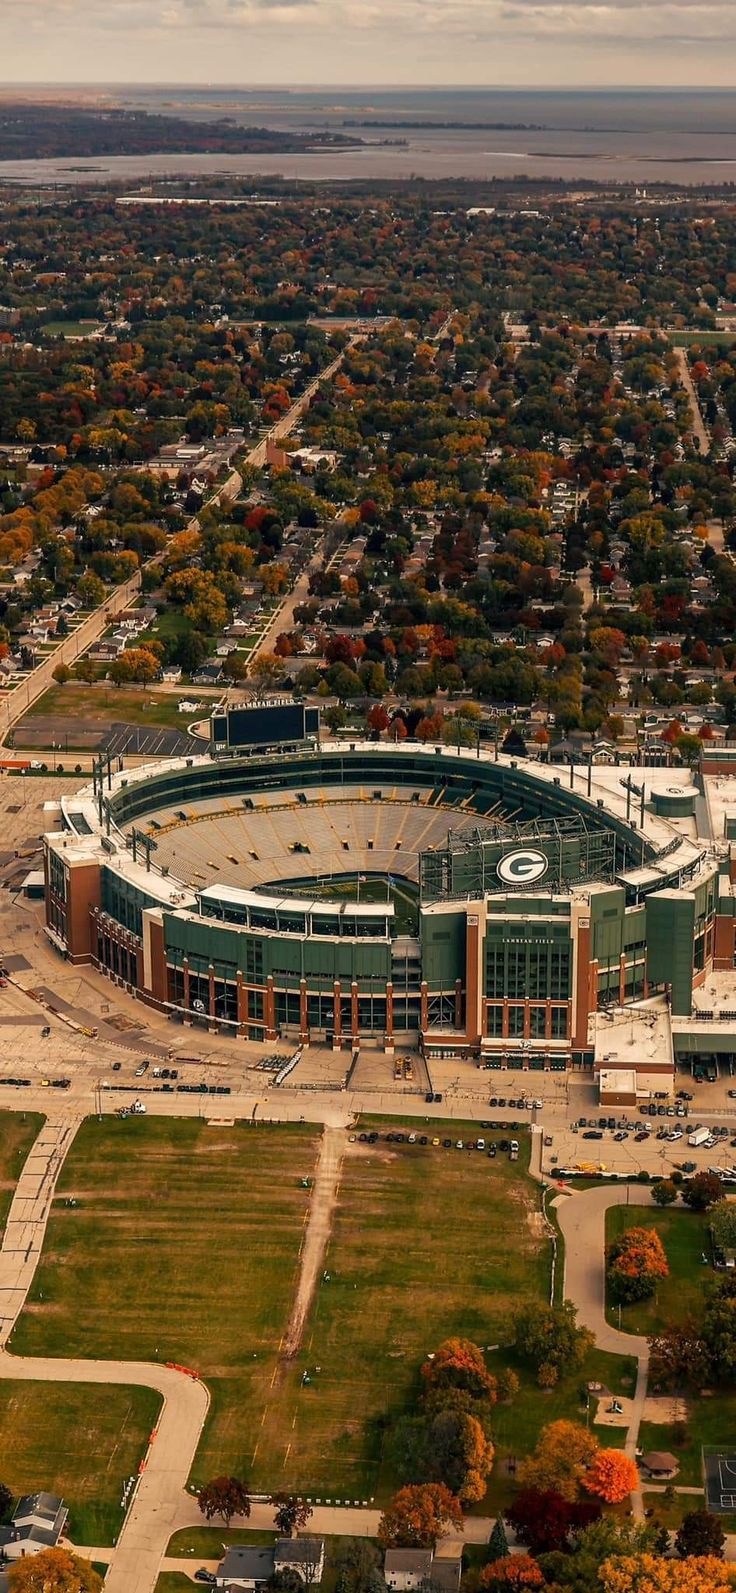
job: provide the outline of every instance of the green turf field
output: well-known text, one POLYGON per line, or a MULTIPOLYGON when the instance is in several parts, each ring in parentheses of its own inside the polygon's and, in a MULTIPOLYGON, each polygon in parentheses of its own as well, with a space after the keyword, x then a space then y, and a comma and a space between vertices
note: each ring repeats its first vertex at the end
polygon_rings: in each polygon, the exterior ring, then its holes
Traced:
POLYGON ((124 1518, 120 1500, 123 1480, 137 1472, 162 1402, 155 1391, 139 1387, 109 1385, 103 1388, 81 1383, 36 1383, 0 1380, 0 1476, 17 1495, 42 1488, 62 1495, 70 1511, 69 1537, 79 1545, 111 1546, 124 1518))
POLYGON ((252 1451, 254 1412, 261 1409, 292 1300, 299 1246, 309 1198, 300 1178, 312 1172, 319 1133, 308 1126, 211 1128, 197 1119, 130 1119, 87 1119, 78 1134, 61 1175, 40 1266, 12 1342, 15 1353, 174 1361, 203 1370, 213 1398, 197 1467, 200 1481, 221 1470, 243 1471, 252 1451), (73 1192, 77 1208, 66 1208, 63 1197, 73 1192))

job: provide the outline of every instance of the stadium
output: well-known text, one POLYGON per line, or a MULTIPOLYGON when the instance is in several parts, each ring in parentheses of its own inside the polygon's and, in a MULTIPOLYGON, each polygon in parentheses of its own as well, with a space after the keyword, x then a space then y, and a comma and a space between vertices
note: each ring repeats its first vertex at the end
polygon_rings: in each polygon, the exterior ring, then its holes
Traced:
POLYGON ((44 840, 46 933, 60 955, 74 964, 90 963, 131 994, 179 1021, 266 1043, 281 1039, 354 1051, 362 1045, 420 1047, 426 1058, 451 1057, 531 1070, 591 1067, 640 1081, 682 1065, 733 1068, 736 1057, 736 991, 717 1031, 702 1016, 713 978, 733 981, 735 924, 728 812, 732 798, 736 834, 736 783, 730 771, 716 783, 684 769, 546 765, 489 752, 424 745, 321 741, 315 711, 271 709, 214 716, 209 754, 130 770, 100 763, 88 788, 60 800, 55 828, 44 840), (621 1015, 630 1016, 632 1040, 624 1042, 621 1015))

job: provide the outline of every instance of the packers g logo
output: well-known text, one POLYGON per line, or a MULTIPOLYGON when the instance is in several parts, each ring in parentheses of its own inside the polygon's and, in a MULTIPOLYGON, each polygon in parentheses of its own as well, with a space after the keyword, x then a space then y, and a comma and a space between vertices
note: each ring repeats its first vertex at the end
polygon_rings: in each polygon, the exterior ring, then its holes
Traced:
POLYGON ((496 871, 499 878, 504 884, 515 885, 532 885, 544 877, 549 867, 549 859, 538 850, 517 850, 507 854, 498 862, 496 871))

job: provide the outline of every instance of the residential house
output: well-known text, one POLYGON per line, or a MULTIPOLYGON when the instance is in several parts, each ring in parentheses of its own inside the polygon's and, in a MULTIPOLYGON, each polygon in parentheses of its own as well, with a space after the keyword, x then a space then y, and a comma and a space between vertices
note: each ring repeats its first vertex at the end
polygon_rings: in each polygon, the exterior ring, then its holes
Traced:
POLYGON ((431 1549, 401 1548, 391 1548, 386 1550, 384 1562, 384 1577, 388 1587, 400 1593, 408 1593, 429 1583, 432 1568, 433 1556, 431 1549))
POLYGON ((253 1593, 265 1583, 273 1573, 275 1552, 273 1548, 264 1548, 234 1545, 228 1548, 223 1559, 218 1567, 216 1575, 216 1584, 217 1588, 244 1590, 244 1593, 253 1593))
POLYGON ((0 1529, 0 1556, 6 1562, 12 1562, 38 1553, 45 1549, 56 1547, 66 1528, 68 1514, 64 1501, 55 1495, 41 1491, 35 1494, 21 1497, 13 1513, 10 1526, 0 1529))
POLYGON ((213 660, 204 663, 192 678, 194 684, 212 686, 217 685, 220 681, 222 677, 222 663, 213 660))
POLYGON ((295 1571, 307 1587, 320 1583, 324 1572, 325 1550, 325 1541, 320 1538, 303 1536, 295 1538, 283 1538, 278 1541, 275 1548, 274 1567, 275 1573, 288 1569, 295 1571))
POLYGON ((430 1549, 386 1549, 384 1564, 384 1578, 389 1588, 396 1589, 398 1593, 410 1593, 417 1589, 431 1589, 433 1593, 459 1593, 462 1567, 461 1544, 447 1544, 448 1552, 436 1554, 430 1549))
POLYGON ((274 1573, 289 1569, 296 1572, 307 1587, 319 1585, 324 1571, 325 1544, 323 1539, 311 1537, 279 1539, 274 1547, 263 1548, 235 1545, 228 1548, 216 1574, 216 1586, 229 1590, 242 1590, 246 1593, 255 1593, 274 1573))
POLYGON ((450 1558, 440 1557, 436 1555, 433 1560, 430 1578, 430 1583, 433 1593, 460 1593, 460 1588, 462 1568, 462 1561, 460 1555, 450 1558))

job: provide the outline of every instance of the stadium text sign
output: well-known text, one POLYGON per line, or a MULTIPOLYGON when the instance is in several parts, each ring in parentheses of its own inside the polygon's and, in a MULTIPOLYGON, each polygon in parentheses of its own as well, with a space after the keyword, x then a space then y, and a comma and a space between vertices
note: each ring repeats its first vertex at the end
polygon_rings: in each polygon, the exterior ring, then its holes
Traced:
POLYGON ((503 883, 511 885, 532 885, 544 877, 548 870, 549 861, 546 855, 540 851, 532 849, 520 849, 504 855, 497 865, 497 875, 503 883))

